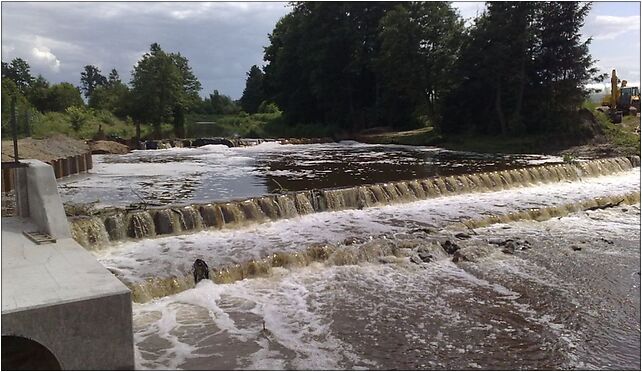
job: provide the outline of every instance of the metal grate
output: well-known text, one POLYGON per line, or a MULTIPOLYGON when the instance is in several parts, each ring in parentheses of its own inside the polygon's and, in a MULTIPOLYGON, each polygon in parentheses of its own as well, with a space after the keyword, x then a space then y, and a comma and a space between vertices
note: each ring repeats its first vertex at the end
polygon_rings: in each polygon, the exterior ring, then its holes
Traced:
POLYGON ((22 233, 32 241, 38 245, 45 244, 55 243, 56 239, 45 233, 35 231, 33 232, 29 232, 25 231, 22 233))

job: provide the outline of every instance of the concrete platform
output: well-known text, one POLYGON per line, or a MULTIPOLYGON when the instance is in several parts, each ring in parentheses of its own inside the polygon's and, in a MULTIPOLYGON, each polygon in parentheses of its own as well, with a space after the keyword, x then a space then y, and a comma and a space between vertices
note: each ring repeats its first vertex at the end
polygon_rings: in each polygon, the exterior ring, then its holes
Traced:
POLYGON ((71 238, 60 239, 55 243, 36 245, 24 235, 22 231, 35 231, 39 229, 28 219, 13 216, 13 218, 2 218, 2 314, 45 306, 95 298, 107 295, 116 295, 129 293, 129 289, 100 264, 94 257, 71 238))
POLYGON ((28 167, 20 170, 25 172, 24 177, 17 178, 24 181, 17 188, 20 217, 3 218, 1 223, 2 231, 2 369, 39 368, 50 369, 56 367, 73 370, 101 370, 134 369, 132 322, 132 307, 130 290, 106 269, 87 251, 71 238, 68 225, 56 187, 53 168, 39 161, 30 161, 28 167), (57 241, 49 243, 37 244, 24 235, 24 232, 36 231, 51 235, 57 241), (38 365, 39 359, 48 359, 48 364, 38 365))

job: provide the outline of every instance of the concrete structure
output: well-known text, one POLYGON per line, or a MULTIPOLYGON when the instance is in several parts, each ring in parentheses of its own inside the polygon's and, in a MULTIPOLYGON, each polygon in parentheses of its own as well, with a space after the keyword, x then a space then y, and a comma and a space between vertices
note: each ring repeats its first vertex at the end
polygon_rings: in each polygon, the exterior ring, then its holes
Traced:
POLYGON ((55 368, 56 364, 63 369, 134 369, 131 298, 129 289, 118 280, 89 253, 72 239, 60 197, 57 190, 54 172, 51 166, 36 160, 28 160, 28 167, 17 169, 17 217, 2 218, 2 369, 35 368, 40 367, 55 368), (49 234, 56 243, 37 244, 26 236, 23 232, 37 232, 49 234))
MULTIPOLYGON (((86 154, 75 155, 64 158, 49 160, 45 162, 53 167, 55 178, 60 178, 89 171, 93 167, 92 156, 91 152, 84 153, 86 154)), ((14 189, 17 175, 15 168, 6 168, 2 170, 2 192, 8 192, 14 189)))

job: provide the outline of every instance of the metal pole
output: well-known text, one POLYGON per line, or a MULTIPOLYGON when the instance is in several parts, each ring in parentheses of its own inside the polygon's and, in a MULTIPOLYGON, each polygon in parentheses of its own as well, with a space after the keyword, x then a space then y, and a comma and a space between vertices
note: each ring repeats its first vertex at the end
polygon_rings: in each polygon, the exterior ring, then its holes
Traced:
POLYGON ((26 137, 31 137, 30 118, 30 114, 29 109, 26 109, 25 112, 25 133, 26 137))
POLYGON ((17 126, 16 113, 16 111, 15 113, 16 107, 16 97, 12 95, 11 102, 11 116, 12 134, 13 138, 14 156, 14 162, 19 163, 18 152, 17 126))

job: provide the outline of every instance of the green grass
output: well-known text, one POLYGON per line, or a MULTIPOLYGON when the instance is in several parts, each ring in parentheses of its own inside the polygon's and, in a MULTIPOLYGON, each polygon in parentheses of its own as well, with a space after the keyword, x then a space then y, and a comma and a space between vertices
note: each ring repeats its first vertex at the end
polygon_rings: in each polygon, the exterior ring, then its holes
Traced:
POLYGON ((624 116, 622 123, 616 124, 612 123, 608 118, 607 115, 601 112, 594 112, 595 115, 598 121, 601 125, 609 142, 620 149, 622 153, 633 155, 640 155, 640 136, 635 133, 635 129, 640 125, 640 118, 633 116, 624 116))
POLYGON ((98 132, 100 127, 105 135, 111 135, 123 138, 129 138, 135 136, 135 127, 133 122, 121 120, 109 112, 105 111, 90 111, 86 113, 84 122, 76 132, 72 127, 69 113, 54 112, 50 112, 43 114, 36 114, 31 123, 32 137, 37 138, 42 138, 59 133, 64 134, 70 137, 81 139, 92 139, 98 132))

